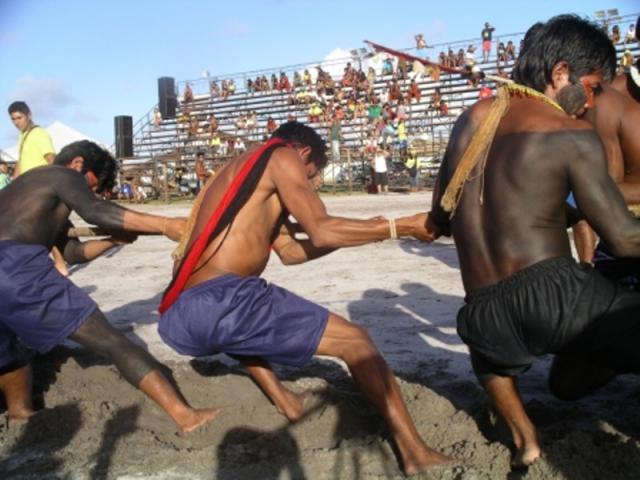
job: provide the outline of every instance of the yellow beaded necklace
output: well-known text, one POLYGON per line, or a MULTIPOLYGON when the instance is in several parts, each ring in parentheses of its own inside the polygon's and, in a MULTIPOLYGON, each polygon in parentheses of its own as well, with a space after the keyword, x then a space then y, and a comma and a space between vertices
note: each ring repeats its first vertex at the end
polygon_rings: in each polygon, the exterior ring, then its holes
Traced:
POLYGON ((508 91, 511 96, 516 96, 536 99, 548 104, 559 110, 564 111, 564 110, 559 104, 542 93, 530 87, 523 85, 515 83, 506 83, 502 88, 504 88, 508 91))

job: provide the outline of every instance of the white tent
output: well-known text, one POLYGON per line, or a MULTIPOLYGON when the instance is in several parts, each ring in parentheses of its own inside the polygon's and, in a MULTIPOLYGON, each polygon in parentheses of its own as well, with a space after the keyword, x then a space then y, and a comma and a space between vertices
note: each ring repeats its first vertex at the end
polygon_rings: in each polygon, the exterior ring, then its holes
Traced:
MULTIPOLYGON (((89 140, 94 142, 104 148, 108 148, 106 146, 84 134, 59 121, 56 121, 44 129, 51 135, 51 137, 55 151, 58 152, 65 146, 70 143, 80 140, 89 140)), ((19 155, 18 152, 19 148, 17 142, 14 146, 4 149, 3 154, 4 159, 10 162, 16 161, 19 155)), ((16 130, 16 139, 18 134, 16 130)))

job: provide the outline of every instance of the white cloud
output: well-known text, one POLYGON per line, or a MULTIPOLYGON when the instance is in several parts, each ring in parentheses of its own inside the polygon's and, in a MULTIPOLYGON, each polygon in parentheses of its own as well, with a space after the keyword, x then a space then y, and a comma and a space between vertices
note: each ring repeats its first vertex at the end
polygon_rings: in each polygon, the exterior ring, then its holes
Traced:
POLYGON ((73 114, 72 119, 74 122, 83 123, 97 124, 100 123, 100 118, 93 113, 85 110, 76 109, 73 114))
POLYGON ((27 76, 18 79, 16 82, 16 88, 10 95, 10 101, 21 100, 25 101, 29 106, 33 114, 35 120, 42 119, 55 119, 60 113, 60 111, 79 102, 69 92, 69 87, 63 82, 57 79, 47 78, 36 78, 32 76, 27 76))

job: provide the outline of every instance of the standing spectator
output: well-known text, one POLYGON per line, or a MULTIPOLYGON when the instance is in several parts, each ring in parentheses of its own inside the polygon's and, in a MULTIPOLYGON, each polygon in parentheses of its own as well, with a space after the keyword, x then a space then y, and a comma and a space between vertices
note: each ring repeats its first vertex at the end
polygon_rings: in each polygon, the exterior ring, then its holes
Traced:
POLYGON ((620 29, 618 25, 614 25, 611 32, 610 37, 611 40, 614 45, 620 43, 621 37, 620 29))
POLYGON ((22 101, 16 101, 9 106, 8 111, 12 122, 19 131, 19 159, 14 174, 14 178, 23 173, 25 173, 33 168, 50 164, 54 161, 55 153, 54 148, 49 134, 41 127, 33 123, 32 118, 32 114, 27 104, 22 101))
POLYGON ((158 107, 154 107, 153 120, 153 124, 155 129, 159 128, 162 122, 162 116, 160 111, 158 107))
POLYGON ((410 181, 410 192, 416 192, 419 190, 420 174, 419 170, 420 168, 420 164, 415 147, 411 147, 409 150, 408 155, 405 161, 405 166, 408 172, 410 181))
MULTIPOLYGON (((55 157, 55 151, 49 134, 42 128, 34 123, 32 119, 32 114, 27 104, 22 101, 16 101, 9 106, 8 110, 11 120, 16 128, 20 131, 19 138, 19 158, 12 178, 14 178, 34 168, 52 164, 55 157)), ((61 252, 54 246, 50 251, 56 268, 63 276, 68 276, 68 270, 64 259, 61 252)))
POLYGON ((625 44, 630 43, 632 43, 636 41, 636 27, 633 23, 631 24, 630 24, 625 36, 624 42, 625 44))
POLYGON ((218 81, 212 80, 210 84, 210 92, 211 98, 212 100, 216 98, 220 97, 221 93, 220 87, 217 82, 218 81))
POLYGON ((484 63, 488 62, 491 50, 492 40, 492 35, 495 29, 495 28, 491 26, 489 22, 485 22, 485 28, 481 31, 482 43, 482 47, 483 61, 484 63))
POLYGON ((195 195, 198 195, 200 191, 206 182, 208 175, 204 162, 205 158, 205 153, 201 151, 196 154, 195 169, 196 179, 197 183, 196 186, 195 195))
POLYGON ((336 117, 334 117, 331 123, 330 135, 331 143, 331 149, 332 161, 336 162, 340 160, 340 143, 342 139, 341 127, 340 120, 336 117))
POLYGON ((11 180, 9 175, 8 174, 8 164, 4 161, 0 161, 0 190, 5 187, 9 184, 11 180))
POLYGON ((407 153, 408 137, 405 120, 404 118, 398 118, 398 125, 396 130, 398 145, 399 154, 401 159, 405 160, 407 153))
POLYGON ((621 58, 620 62, 620 66, 623 72, 625 73, 629 73, 632 66, 633 66, 634 62, 634 57, 631 51, 627 48, 624 52, 621 58))
POLYGON ((515 61, 516 57, 515 45, 511 39, 507 43, 505 50, 505 54, 507 62, 508 61, 515 61))
POLYGON ((507 61, 507 57, 505 44, 503 42, 499 42, 497 49, 497 66, 500 67, 501 63, 506 66, 507 61))
POLYGON ((416 45, 416 50, 420 50, 428 48, 427 42, 426 42, 422 33, 417 33, 414 37, 416 45))
POLYGON ((187 83, 183 95, 183 103, 186 104, 192 102, 194 98, 192 88, 190 83, 187 83))
POLYGON ((267 120, 266 128, 269 135, 271 135, 277 128, 277 123, 276 123, 274 118, 270 116, 269 116, 267 120))
POLYGON ((410 103, 415 98, 417 103, 420 103, 421 99, 421 92, 419 87, 415 80, 416 79, 412 79, 410 83, 410 85, 408 95, 408 99, 410 103))
POLYGON ((378 193, 388 194, 388 177, 387 158, 388 154, 383 148, 377 147, 376 153, 374 157, 373 164, 375 175, 375 180, 378 193))

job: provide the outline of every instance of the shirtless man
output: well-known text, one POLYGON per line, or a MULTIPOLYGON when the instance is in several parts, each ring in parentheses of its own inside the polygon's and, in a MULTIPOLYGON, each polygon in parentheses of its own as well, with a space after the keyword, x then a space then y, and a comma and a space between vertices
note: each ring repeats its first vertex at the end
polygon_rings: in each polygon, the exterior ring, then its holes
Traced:
POLYGON ((188 406, 160 372, 157 363, 149 353, 133 343, 109 324, 97 306, 85 293, 57 271, 47 254, 55 244, 68 262, 74 264, 90 261, 115 244, 121 243, 118 237, 82 243, 67 237, 70 212, 75 211, 89 223, 108 229, 165 234, 168 238, 177 239, 183 230, 184 220, 137 213, 98 198, 93 192, 107 191, 112 187, 116 173, 116 162, 110 154, 93 143, 85 141, 75 143, 63 148, 52 165, 38 168, 23 174, 0 192, 0 285, 0 388, 6 399, 9 417, 12 421, 26 419, 32 414, 31 389, 31 370, 25 357, 21 352, 21 344, 44 354, 67 338, 112 361, 126 380, 141 390, 165 410, 182 431, 191 431, 214 418, 219 409, 196 410, 188 406))
POLYGON ((324 255, 340 247, 356 246, 397 236, 412 236, 429 242, 432 238, 425 229, 426 213, 387 221, 383 219, 355 220, 328 215, 310 180, 315 178, 326 163, 325 143, 312 128, 293 121, 280 126, 269 141, 260 148, 235 159, 221 169, 205 192, 185 257, 161 304, 160 335, 175 350, 185 355, 200 356, 223 352, 240 358, 252 376, 281 412, 294 422, 303 416, 302 398, 283 388, 269 367, 268 361, 302 367, 315 355, 336 356, 346 363, 357 385, 386 420, 399 451, 405 473, 409 475, 435 465, 445 464, 450 460, 429 448, 420 437, 406 408, 398 385, 390 369, 364 329, 325 309, 259 278, 273 249, 285 264, 298 264, 324 255), (220 204, 228 203, 226 194, 243 174, 243 170, 256 158, 262 170, 248 175, 255 183, 240 190, 247 202, 222 213, 220 204), (309 239, 297 239, 289 215, 293 216, 309 239), (222 221, 215 228, 208 222, 212 215, 222 215, 222 221))
POLYGON ((429 228, 455 238, 467 302, 458 314, 458 333, 468 346, 474 371, 510 428, 516 451, 512 462, 515 467, 529 466, 542 454, 537 432, 527 415, 516 384, 516 376, 525 371, 538 356, 548 353, 556 354, 549 380, 554 395, 567 399, 576 398, 606 383, 616 374, 626 372, 640 373, 640 322, 640 294, 625 291, 586 265, 573 261, 566 226, 565 200, 571 188, 579 207, 590 224, 618 256, 640 256, 640 225, 628 212, 622 196, 607 171, 606 159, 599 137, 588 122, 571 118, 563 109, 578 95, 583 106, 592 92, 613 75, 616 63, 614 47, 600 28, 574 16, 560 16, 530 28, 512 76, 521 85, 506 85, 494 99, 482 100, 461 115, 454 128, 434 191, 429 228))
MULTIPOLYGON (((587 110, 581 118, 592 124, 602 140, 607 159, 609 173, 620 189, 627 205, 637 207, 640 203, 640 104, 610 86, 605 86, 598 98, 596 106, 587 110)), ((581 240, 591 249, 584 252, 591 255, 595 268, 608 278, 617 281, 630 288, 640 290, 640 258, 615 258, 604 241, 598 244, 594 256, 595 237, 586 221, 581 221, 583 232, 577 234, 574 225, 574 235, 577 246, 581 240)))

